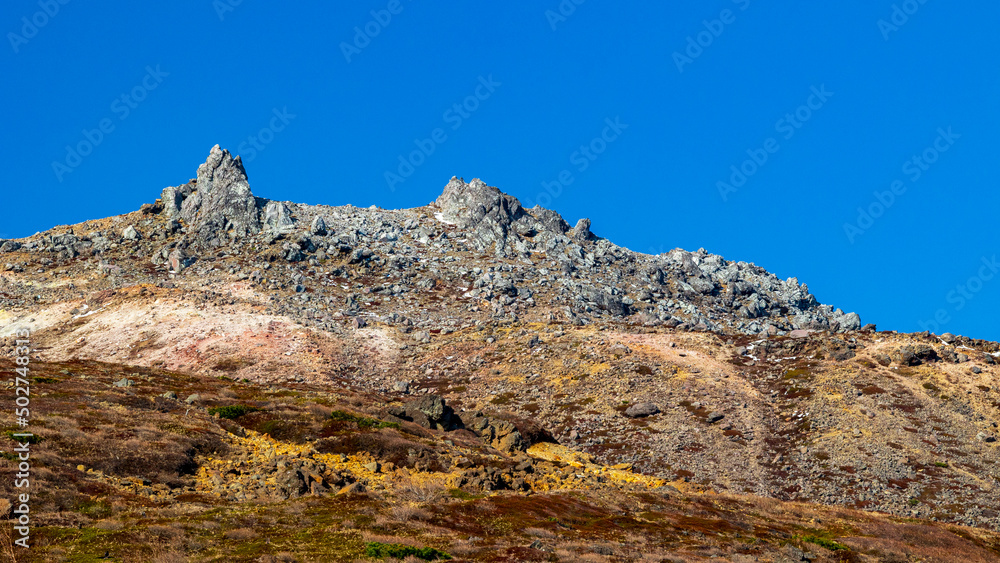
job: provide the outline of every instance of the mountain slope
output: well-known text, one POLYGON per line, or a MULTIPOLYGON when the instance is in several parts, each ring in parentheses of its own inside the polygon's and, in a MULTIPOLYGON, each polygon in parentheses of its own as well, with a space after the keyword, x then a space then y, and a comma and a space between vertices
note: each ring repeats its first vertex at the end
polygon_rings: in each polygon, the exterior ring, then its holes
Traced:
POLYGON ((17 330, 32 330, 37 453, 44 467, 34 484, 47 556, 116 548, 123 559, 148 561, 154 555, 212 560, 246 544, 246 561, 290 552, 299 560, 354 560, 362 555, 363 541, 422 542, 473 560, 651 560, 696 560, 714 554, 734 560, 795 560, 804 548, 820 560, 960 560, 995 559, 1000 492, 996 488, 997 343, 961 337, 879 332, 856 316, 816 302, 804 285, 705 252, 635 253, 594 235, 586 219, 572 227, 551 209, 524 209, 516 199, 482 182, 452 179, 431 206, 405 210, 318 206, 264 200, 253 195, 240 159, 215 146, 192 182, 163 190, 159 200, 134 213, 67 226, 0 244, 0 352, 11 358, 17 330), (304 510, 309 530, 331 530, 345 549, 271 525, 291 512, 304 510), (246 531, 248 510, 273 531, 274 547, 246 531), (196 515, 197 526, 181 525, 181 514, 196 515), (206 523, 223 514, 221 529, 206 523))

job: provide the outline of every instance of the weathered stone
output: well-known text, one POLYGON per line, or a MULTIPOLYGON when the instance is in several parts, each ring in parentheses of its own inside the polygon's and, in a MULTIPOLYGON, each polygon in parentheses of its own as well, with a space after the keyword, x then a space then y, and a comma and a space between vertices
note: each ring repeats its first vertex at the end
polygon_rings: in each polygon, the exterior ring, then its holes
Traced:
POLYGON ((169 268, 176 273, 179 273, 186 267, 188 259, 186 252, 181 248, 174 248, 168 253, 167 261, 169 268))
POLYGON ((637 403, 630 406, 625 410, 625 416, 632 418, 638 418, 650 416, 660 413, 659 407, 652 403, 646 402, 640 402, 642 403, 637 403))
POLYGON ((291 211, 285 203, 276 201, 269 201, 265 206, 263 212, 263 221, 266 228, 273 233, 284 234, 294 230, 294 220, 292 217, 291 211))
POLYGON ((355 482, 344 487, 337 492, 337 495, 341 495, 360 494, 366 492, 366 489, 363 484, 359 482, 355 482))
POLYGON ((135 227, 130 225, 124 229, 122 233, 122 237, 126 240, 131 241, 137 241, 142 239, 143 237, 135 227))
POLYGON ((327 225, 322 216, 316 216, 312 222, 310 229, 311 233, 318 236, 323 236, 327 235, 328 231, 327 225))
POLYGON ((297 468, 291 467, 287 467, 279 472, 275 477, 275 482, 283 498, 294 498, 300 496, 309 490, 301 472, 297 468))
POLYGON ((588 218, 581 218, 569 233, 570 237, 578 241, 588 241, 592 239, 593 235, 590 230, 591 224, 591 220, 588 218))

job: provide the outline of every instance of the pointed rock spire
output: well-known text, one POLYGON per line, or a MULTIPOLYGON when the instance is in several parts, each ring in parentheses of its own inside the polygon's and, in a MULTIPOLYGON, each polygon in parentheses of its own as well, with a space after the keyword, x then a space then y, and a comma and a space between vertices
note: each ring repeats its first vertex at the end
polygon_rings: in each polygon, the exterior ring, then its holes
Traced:
POLYGON ((246 173, 239 156, 233 157, 228 150, 220 149, 219 145, 215 145, 211 150, 206 162, 199 166, 194 193, 182 201, 179 216, 210 240, 225 232, 235 237, 242 237, 257 233, 261 231, 260 206, 250 189, 246 173))

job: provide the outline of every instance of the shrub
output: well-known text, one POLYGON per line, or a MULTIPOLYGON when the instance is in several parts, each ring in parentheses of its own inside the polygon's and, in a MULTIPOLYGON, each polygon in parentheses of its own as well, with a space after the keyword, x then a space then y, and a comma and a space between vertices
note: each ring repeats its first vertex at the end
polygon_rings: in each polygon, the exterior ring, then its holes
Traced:
POLYGON ((467 501, 472 500, 483 498, 484 495, 478 495, 469 493, 461 489, 457 488, 453 488, 448 491, 448 494, 453 498, 467 501))
POLYGON ((6 431, 5 433, 8 438, 16 442, 32 444, 32 445, 40 443, 44 439, 41 437, 36 435, 28 436, 15 436, 13 435, 22 431, 6 431))
POLYGON ((259 408, 245 405, 228 405, 230 406, 212 407, 208 408, 208 414, 212 416, 218 414, 220 418, 231 419, 235 419, 250 413, 261 411, 259 408))
POLYGON ((333 420, 345 422, 354 422, 361 428, 392 428, 399 429, 400 425, 395 422, 380 421, 376 419, 357 415, 339 410, 334 410, 329 417, 333 420))
POLYGON ((820 546, 832 551, 848 550, 847 547, 833 540, 813 535, 807 535, 800 538, 805 542, 812 543, 820 546))
POLYGON ((412 546, 399 544, 388 544, 380 542, 368 542, 365 546, 365 555, 369 557, 376 557, 380 558, 391 557, 402 559, 409 556, 414 556, 428 561, 453 559, 446 553, 432 547, 417 548, 412 546))

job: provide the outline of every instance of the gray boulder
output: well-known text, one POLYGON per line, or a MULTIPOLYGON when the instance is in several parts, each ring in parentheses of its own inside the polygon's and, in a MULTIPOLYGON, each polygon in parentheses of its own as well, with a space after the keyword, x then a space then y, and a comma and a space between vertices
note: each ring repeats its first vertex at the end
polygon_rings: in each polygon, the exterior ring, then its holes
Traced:
POLYGON ((625 410, 625 416, 632 418, 640 418, 654 415, 659 413, 660 409, 655 404, 647 402, 633 404, 625 410))
POLYGON ((131 241, 137 241, 142 239, 142 235, 135 228, 135 227, 130 225, 124 229, 122 233, 122 237, 126 240, 131 241))
POLYGON ((189 259, 185 251, 182 248, 178 247, 170 251, 167 257, 168 267, 176 273, 180 273, 188 264, 189 259))
POLYGON ((291 232, 294 228, 294 220, 292 217, 291 211, 284 203, 275 201, 269 201, 263 209, 264 224, 269 231, 280 234, 291 232))
POLYGON ((570 237, 578 241, 587 241, 592 239, 593 235, 590 230, 591 222, 590 218, 581 218, 569 233, 570 237))
POLYGON ((193 180, 187 184, 175 187, 168 187, 163 190, 160 197, 163 207, 163 212, 169 219, 174 219, 180 216, 183 202, 188 197, 194 192, 195 181, 193 180))
POLYGON ((327 224, 321 216, 316 216, 313 221, 310 228, 310 232, 315 235, 320 236, 325 236, 328 232, 327 224))

